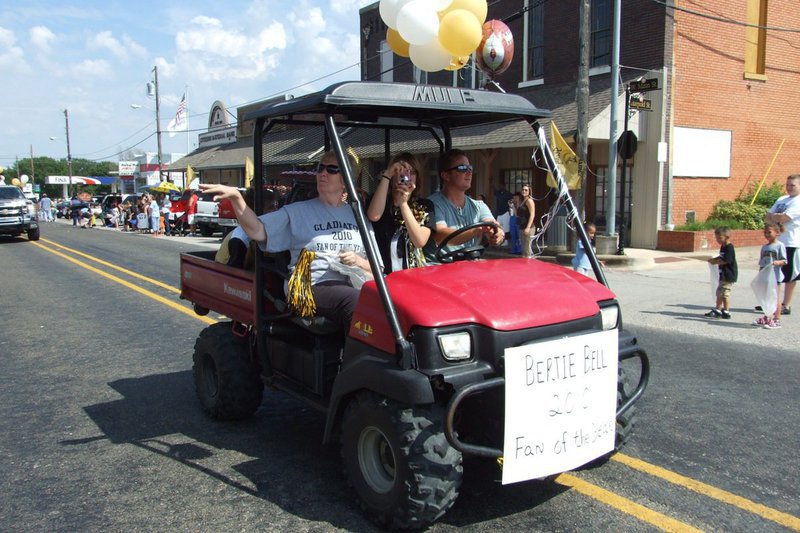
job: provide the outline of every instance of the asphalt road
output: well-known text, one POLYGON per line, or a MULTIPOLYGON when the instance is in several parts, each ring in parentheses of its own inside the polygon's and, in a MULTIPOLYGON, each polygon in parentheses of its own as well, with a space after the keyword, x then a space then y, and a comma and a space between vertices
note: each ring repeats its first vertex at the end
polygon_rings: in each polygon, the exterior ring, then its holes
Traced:
MULTIPOLYGON (((338 451, 321 446, 323 416, 282 394, 270 391, 253 419, 237 423, 214 423, 201 414, 191 377, 191 355, 196 335, 206 326, 178 298, 178 251, 217 247, 218 239, 155 238, 102 230, 80 230, 58 222, 44 227, 41 241, 31 244, 24 238, 0 240, 2 282, 0 346, 0 406, 4 415, 0 423, 0 531, 71 531, 374 530, 357 509, 344 485, 338 451)), ((778 531, 800 530, 800 500, 797 479, 800 468, 799 352, 796 317, 787 317, 782 331, 752 329, 746 283, 734 290, 735 316, 729 323, 699 318, 708 306, 705 264, 688 261, 635 272, 609 271, 610 286, 618 292, 627 326, 635 330, 652 360, 652 380, 639 406, 639 424, 627 449, 607 465, 556 479, 500 486, 494 464, 468 461, 459 502, 432 530, 505 531, 655 531, 659 530, 778 531)))

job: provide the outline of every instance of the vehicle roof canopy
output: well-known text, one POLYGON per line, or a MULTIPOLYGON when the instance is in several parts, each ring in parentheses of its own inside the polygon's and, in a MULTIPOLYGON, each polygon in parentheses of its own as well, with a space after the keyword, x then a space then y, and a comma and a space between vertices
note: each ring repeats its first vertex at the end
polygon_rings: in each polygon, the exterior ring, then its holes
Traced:
POLYGON ((523 119, 532 120, 551 116, 550 111, 540 109, 528 100, 518 95, 455 87, 377 82, 343 82, 332 85, 321 91, 293 99, 270 103, 248 114, 245 119, 272 118, 299 115, 334 113, 348 121, 378 123, 404 121, 412 122, 418 125, 447 125, 452 128, 523 119))

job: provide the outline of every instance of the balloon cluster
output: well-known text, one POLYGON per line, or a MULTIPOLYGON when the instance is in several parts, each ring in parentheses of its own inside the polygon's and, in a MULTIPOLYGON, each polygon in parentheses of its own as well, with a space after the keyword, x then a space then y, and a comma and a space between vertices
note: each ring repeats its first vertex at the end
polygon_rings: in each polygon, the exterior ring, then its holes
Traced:
POLYGON ((21 188, 26 184, 28 183, 29 179, 29 178, 26 174, 22 174, 19 178, 13 178, 11 182, 14 186, 21 188))
POLYGON ((387 36, 388 45, 394 53, 402 57, 409 57, 415 66, 424 71, 433 72, 445 69, 450 70, 458 70, 467 64, 471 53, 479 46, 483 38, 483 26, 488 10, 487 0, 381 0, 379 6, 380 17, 388 27, 387 36))

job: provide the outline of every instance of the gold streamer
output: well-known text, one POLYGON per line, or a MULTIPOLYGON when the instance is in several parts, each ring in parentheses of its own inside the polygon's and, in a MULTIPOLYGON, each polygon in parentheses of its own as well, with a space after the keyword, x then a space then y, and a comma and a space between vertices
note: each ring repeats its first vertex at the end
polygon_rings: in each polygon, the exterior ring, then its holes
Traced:
POLYGON ((311 281, 311 264, 315 257, 315 252, 303 249, 300 253, 288 283, 288 300, 289 308, 300 317, 305 318, 313 318, 316 314, 316 305, 313 296, 311 281))

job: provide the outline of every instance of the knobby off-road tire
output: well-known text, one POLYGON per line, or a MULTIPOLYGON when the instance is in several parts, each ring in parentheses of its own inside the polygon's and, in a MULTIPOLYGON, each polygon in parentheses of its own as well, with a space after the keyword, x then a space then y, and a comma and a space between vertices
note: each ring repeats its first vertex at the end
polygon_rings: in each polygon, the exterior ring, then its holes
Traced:
POLYGON ((232 334, 230 322, 221 322, 205 328, 200 334, 195 344, 193 359, 193 372, 197 395, 204 410, 210 418, 218 420, 240 420, 251 416, 258 408, 262 400, 263 384, 260 379, 258 366, 249 359, 248 339, 232 334))
POLYGON ((462 479, 462 454, 449 445, 443 432, 444 410, 437 406, 407 407, 372 393, 363 392, 356 396, 348 405, 343 417, 341 429, 341 450, 347 482, 355 490, 360 507, 379 525, 391 529, 415 529, 427 526, 442 516, 456 502, 462 479))

